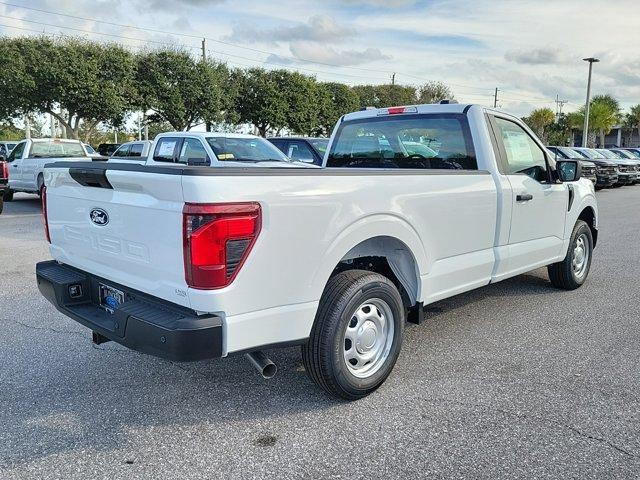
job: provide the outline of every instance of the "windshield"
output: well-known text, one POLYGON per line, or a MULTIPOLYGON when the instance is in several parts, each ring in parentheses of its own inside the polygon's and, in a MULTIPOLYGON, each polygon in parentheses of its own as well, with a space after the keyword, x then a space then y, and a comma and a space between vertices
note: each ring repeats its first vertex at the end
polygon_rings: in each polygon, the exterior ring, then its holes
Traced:
POLYGON ((52 141, 35 142, 32 144, 29 156, 33 158, 53 158, 76 157, 85 157, 86 155, 82 145, 78 142, 62 142, 58 140, 50 140, 52 141))
POLYGON ((556 147, 558 151, 562 152, 567 158, 572 159, 581 159, 585 157, 576 151, 566 147, 556 147))
POLYGON ((477 165, 465 116, 455 114, 431 114, 393 117, 387 116, 369 118, 345 122, 340 126, 327 161, 328 167, 373 168, 417 168, 440 169, 463 169, 476 170, 477 165))
POLYGON ((315 149, 319 151, 323 156, 328 146, 329 140, 327 139, 317 138, 319 139, 310 139, 311 144, 313 145, 315 149))
POLYGON ((635 157, 640 157, 640 151, 636 150, 624 150, 628 153, 629 153, 635 157))
POLYGON ((581 149, 576 149, 577 152, 584 154, 585 157, 586 155, 586 158, 593 159, 599 159, 606 158, 605 156, 600 153, 592 149, 588 149, 585 148, 581 149))
POLYGON ((10 151, 18 144, 16 143, 8 143, 6 144, 8 151, 10 151))
POLYGON ((234 137, 207 137, 207 141, 220 161, 245 161, 250 162, 273 161, 289 162, 290 160, 276 147, 265 139, 257 137, 242 138, 234 137))
POLYGON ((611 159, 617 159, 621 158, 621 157, 614 153, 608 150, 598 150, 598 152, 606 158, 611 159))
POLYGON ((634 159, 635 161, 636 157, 634 155, 627 151, 621 150, 615 150, 614 152, 623 158, 628 159, 634 159))

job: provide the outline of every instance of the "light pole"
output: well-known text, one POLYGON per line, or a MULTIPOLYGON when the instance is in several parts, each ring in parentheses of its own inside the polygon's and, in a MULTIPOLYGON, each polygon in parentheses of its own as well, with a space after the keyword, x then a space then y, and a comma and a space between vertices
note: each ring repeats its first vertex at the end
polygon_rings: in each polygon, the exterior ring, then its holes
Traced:
POLYGON ((589 121, 590 101, 590 95, 591 83, 592 71, 593 63, 599 62, 599 59, 593 57, 589 57, 582 60, 589 62, 589 72, 588 77, 587 92, 585 110, 585 115, 583 132, 582 143, 582 147, 587 147, 587 142, 589 121))

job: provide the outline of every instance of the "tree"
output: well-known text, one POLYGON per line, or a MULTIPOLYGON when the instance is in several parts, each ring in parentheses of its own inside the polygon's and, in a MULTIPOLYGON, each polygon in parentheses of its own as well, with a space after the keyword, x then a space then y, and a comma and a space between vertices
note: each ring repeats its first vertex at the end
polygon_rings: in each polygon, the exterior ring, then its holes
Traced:
POLYGON ((101 121, 117 124, 122 122, 126 113, 130 109, 133 96, 133 57, 129 51, 117 45, 104 45, 79 39, 52 39, 44 37, 23 37, 19 38, 5 38, 0 41, 0 62, 3 66, 3 75, 0 84, 0 118, 7 118, 38 113, 48 113, 55 117, 66 130, 68 137, 79 138, 81 126, 88 132, 92 132, 101 121))
POLYGON ((317 84, 315 78, 304 75, 297 72, 293 72, 286 70, 276 70, 272 74, 281 96, 286 104, 285 111, 285 121, 284 126, 292 132, 308 135, 312 134, 316 126, 318 117, 318 108, 319 104, 317 84))
POLYGON ((424 104, 439 103, 440 101, 445 99, 454 100, 454 94, 448 86, 442 82, 436 81, 429 81, 418 88, 417 93, 417 103, 424 104))
POLYGON ((620 120, 620 109, 619 102, 609 94, 599 95, 594 96, 590 104, 589 123, 594 131, 598 131, 600 140, 600 147, 604 149, 605 143, 605 137, 620 120))
POLYGON ((359 106, 359 98, 356 92, 345 84, 335 82, 319 83, 317 87, 318 107, 318 117, 314 134, 324 135, 328 136, 341 116, 347 113, 358 110, 359 106))
POLYGON ((628 145, 630 147, 633 130, 633 128, 637 128, 639 137, 640 137, 640 104, 631 107, 629 113, 625 116, 625 121, 628 125, 631 130, 630 142, 629 140, 628 145))
POLYGON ((523 118, 523 120, 536 134, 544 143, 546 141, 545 129, 555 121, 555 114, 550 108, 540 108, 532 111, 529 116, 523 118))
POLYGON ((155 112, 149 116, 152 122, 167 121, 176 131, 189 130, 198 123, 222 121, 224 116, 221 85, 226 74, 226 66, 210 62, 197 62, 188 52, 176 50, 159 50, 138 54, 135 78, 138 90, 136 102, 140 110, 151 110, 155 112))
POLYGON ((246 70, 241 80, 240 91, 235 109, 239 113, 239 121, 253 124, 258 130, 260 135, 265 137, 268 130, 279 130, 287 124, 287 102, 280 89, 281 85, 278 80, 280 77, 276 71, 269 71, 259 68, 251 68, 246 70))
POLYGON ((358 95, 360 102, 360 108, 365 108, 370 106, 380 108, 403 105, 410 105, 416 103, 416 87, 393 84, 384 84, 382 85, 358 85, 353 87, 353 91, 358 95))

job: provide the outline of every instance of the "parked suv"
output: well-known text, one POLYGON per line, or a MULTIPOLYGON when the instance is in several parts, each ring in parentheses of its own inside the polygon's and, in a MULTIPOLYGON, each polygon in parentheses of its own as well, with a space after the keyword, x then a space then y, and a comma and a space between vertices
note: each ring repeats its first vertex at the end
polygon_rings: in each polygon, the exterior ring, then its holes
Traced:
POLYGON ((324 138, 290 137, 273 137, 267 139, 292 160, 307 163, 312 163, 316 165, 322 165, 324 155, 330 139, 324 138))
POLYGON ((633 153, 627 150, 615 148, 609 150, 621 158, 630 162, 635 165, 636 173, 636 180, 634 181, 634 185, 640 183, 640 158, 636 157, 633 153))
POLYGON ((612 187, 618 183, 618 168, 616 163, 606 159, 600 154, 592 149, 580 147, 572 147, 569 149, 576 152, 596 165, 596 172, 597 180, 596 187, 599 188, 612 187))
POLYGON ((611 161, 615 162, 618 166, 619 178, 617 185, 631 185, 637 182, 639 174, 638 167, 638 162, 624 158, 617 154, 607 149, 596 149, 596 151, 611 161))
POLYGON ((111 161, 132 161, 141 163, 145 162, 149 152, 150 147, 153 143, 150 141, 141 140, 139 141, 135 141, 124 143, 113 153, 109 159, 111 161))
POLYGON ((558 159, 570 159, 577 160, 580 162, 582 170, 582 177, 591 180, 597 188, 602 188, 602 185, 598 185, 597 178, 597 167, 595 163, 587 160, 577 152, 568 147, 558 146, 547 146, 548 150, 558 159))

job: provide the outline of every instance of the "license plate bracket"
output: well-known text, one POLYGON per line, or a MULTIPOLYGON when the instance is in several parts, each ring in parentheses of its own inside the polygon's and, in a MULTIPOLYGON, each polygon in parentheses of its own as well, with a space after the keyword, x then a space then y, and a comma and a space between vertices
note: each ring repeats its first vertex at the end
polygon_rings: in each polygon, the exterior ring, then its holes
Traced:
POLYGON ((99 304, 101 308, 105 309, 109 313, 113 314, 118 307, 124 303, 125 299, 125 293, 118 289, 108 285, 103 284, 99 284, 99 304))

